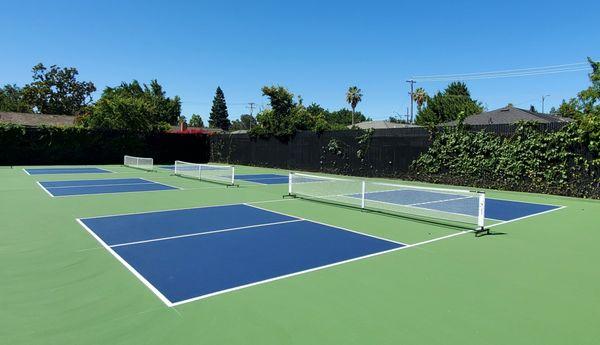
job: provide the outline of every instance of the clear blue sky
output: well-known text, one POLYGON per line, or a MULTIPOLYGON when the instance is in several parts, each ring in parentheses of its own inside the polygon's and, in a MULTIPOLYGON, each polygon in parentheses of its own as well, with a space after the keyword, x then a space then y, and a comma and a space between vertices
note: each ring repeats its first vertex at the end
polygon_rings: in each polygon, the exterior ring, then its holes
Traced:
MULTIPOLYGON (((135 79, 144 82, 157 78, 170 96, 179 95, 183 102, 183 114, 200 113, 206 121, 215 89, 219 84, 224 90, 232 119, 246 112, 244 102, 267 104, 259 89, 264 85, 275 84, 285 86, 308 103, 315 102, 333 110, 345 106, 344 95, 349 85, 356 85, 363 90, 364 98, 358 109, 375 119, 384 119, 396 112, 405 113, 409 104, 407 79, 416 75, 454 74, 534 67, 583 62, 587 56, 600 60, 600 1, 497 1, 492 4, 482 1, 389 1, 183 1, 1 1, 0 8, 2 31, 0 38, 0 84, 13 83, 22 85, 31 81, 31 67, 39 62, 79 68, 81 80, 93 81, 99 90, 96 100, 104 87, 135 79)), ((511 102, 524 108, 532 104, 539 108, 541 95, 549 94, 547 107, 558 104, 562 98, 572 97, 588 84, 586 71, 541 76, 467 81, 473 96, 491 109, 511 102)), ((448 82, 417 83, 431 93, 443 88, 448 82)))

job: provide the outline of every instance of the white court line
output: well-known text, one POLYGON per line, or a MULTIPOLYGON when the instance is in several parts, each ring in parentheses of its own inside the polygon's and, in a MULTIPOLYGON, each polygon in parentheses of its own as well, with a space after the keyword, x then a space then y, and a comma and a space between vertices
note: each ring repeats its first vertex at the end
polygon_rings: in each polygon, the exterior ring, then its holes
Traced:
MULTIPOLYGON (((432 204, 437 203, 454 201, 475 198, 473 197, 460 197, 458 198, 444 199, 431 201, 418 203, 410 204, 408 205, 411 206, 416 206, 432 204)), ((446 211, 441 211, 444 212, 446 211)))
MULTIPOLYGON (((46 188, 55 189, 75 188, 96 187, 103 187, 122 186, 139 185, 158 184, 162 184, 150 181, 144 180, 147 182, 133 183, 116 183, 108 184, 86 185, 80 185, 58 186, 49 186, 46 188)), ((43 182, 71 182, 69 181, 40 181, 43 182)), ((170 187, 172 186, 167 186, 170 187)))
MULTIPOLYGON (((348 229, 293 216, 259 207, 254 205, 244 204, 234 204, 237 205, 242 205, 269 212, 283 215, 294 218, 294 220, 282 222, 283 223, 298 222, 305 221, 329 227, 347 231, 365 236, 374 238, 396 244, 400 246, 389 250, 374 253, 317 267, 302 271, 297 272, 247 284, 228 289, 217 291, 213 293, 195 297, 190 299, 180 301, 173 303, 129 264, 117 253, 112 249, 117 245, 109 246, 88 227, 83 222, 84 219, 76 219, 78 223, 131 272, 169 307, 173 307, 185 303, 225 293, 236 290, 285 278, 326 268, 383 254, 402 249, 408 246, 407 244, 375 236, 362 233, 348 229)), ((206 208, 223 206, 222 204, 217 206, 211 206, 206 208)), ((282 198, 277 201, 285 201, 282 198)), ((264 226, 264 224, 256 226, 264 226)))
MULTIPOLYGON (((160 210, 146 211, 115 214, 88 217, 80 218, 83 219, 93 219, 113 217, 122 216, 142 214, 157 213, 168 212, 173 211, 186 210, 206 208, 211 208, 227 206, 232 206, 244 204, 244 203, 237 202, 235 203, 212 205, 194 206, 190 207, 176 208, 160 210)), ((284 199, 280 198, 278 199, 273 199, 260 201, 256 201, 246 202, 249 204, 257 204, 278 202, 293 201, 297 199, 284 199)))
POLYGON ((155 287, 147 280, 125 260, 119 255, 98 236, 88 227, 85 225, 81 219, 77 218, 76 221, 111 254, 143 283, 147 287, 164 303, 171 308, 174 304, 167 298, 155 287))
MULTIPOLYGON (((161 189, 157 190, 132 191, 110 192, 96 193, 81 194, 65 195, 56 195, 53 197, 59 198, 80 197, 86 197, 100 195, 126 194, 140 193, 157 192, 172 192, 179 191, 179 189, 165 189, 159 190, 161 189)), ((138 184, 141 185, 147 185, 145 184, 138 184)), ((166 185, 165 185, 167 187, 171 187, 166 185)), ((161 183, 156 183, 159 184, 161 183)))
POLYGON ((36 184, 51 197, 54 198, 55 196, 48 190, 38 181, 36 181, 36 184))
MULTIPOLYGON (((475 216, 463 213, 452 212, 440 210, 433 209, 424 207, 413 206, 410 204, 401 204, 382 201, 365 198, 366 202, 378 203, 395 206, 395 207, 400 208, 404 207, 409 208, 413 208, 417 210, 424 211, 428 211, 455 215, 463 217, 478 218, 475 216)), ((398 210, 382 209, 385 211, 415 216, 419 216, 431 218, 437 218, 430 215, 425 215, 415 214, 408 212, 402 212, 402 210, 398 210)), ((442 218, 445 220, 459 222, 465 224, 472 224, 459 220, 452 219, 446 218, 442 218)), ((357 199, 361 199, 348 195, 338 195, 343 197, 357 199)), ((370 210, 379 211, 379 209, 367 207, 366 205, 365 210, 370 210)), ((496 219, 488 218, 485 219, 495 220, 496 219)))
POLYGON ((544 211, 517 218, 506 221, 505 221, 487 226, 486 228, 491 228, 497 226, 506 224, 536 216, 560 210, 566 208, 566 206, 561 206, 554 209, 544 211))
POLYGON ((26 168, 21 169, 28 175, 31 176, 31 175, 27 170, 26 168))
MULTIPOLYGON (((97 236, 79 219, 76 220, 114 256, 121 262, 137 277, 158 296, 167 306, 172 307, 218 295, 242 289, 249 287, 267 283, 282 279, 341 265, 347 263, 364 259, 393 252, 404 249, 416 247, 474 232, 474 230, 467 230, 412 244, 407 244, 363 233, 348 229, 297 217, 297 221, 306 221, 359 234, 365 236, 371 237, 401 245, 400 247, 395 248, 388 250, 370 254, 317 267, 272 278, 226 289, 180 301, 174 303, 170 301, 113 250, 97 236)), ((495 226, 505 224, 514 221, 554 211, 559 209, 554 209, 547 211, 492 225, 495 226)), ((245 203, 245 205, 270 212, 276 213, 291 217, 295 216, 263 208, 245 203)), ((273 200, 270 202, 281 201, 286 200, 273 200)), ((209 206, 210 207, 218 207, 222 205, 209 206)))
POLYGON ((165 186, 175 188, 181 190, 183 190, 183 188, 160 182, 158 182, 150 180, 143 178, 138 178, 144 181, 147 181, 156 184, 164 185, 165 186))
MULTIPOLYGON (((280 175, 276 177, 250 177, 246 179, 250 179, 261 180, 282 179, 286 179, 287 182, 289 179, 289 177, 284 175, 280 175)), ((243 179, 246 177, 243 175, 236 175, 236 178, 244 180, 243 179)))
POLYGON ((258 224, 236 227, 217 230, 201 232, 158 238, 130 242, 112 245, 109 246, 113 248, 132 245, 163 241, 183 238, 200 236, 218 233, 227 232, 260 227, 265 227, 290 223, 297 222, 301 222, 305 220, 296 218, 291 220, 277 222, 258 224))
POLYGON ((360 232, 346 228, 316 221, 300 217, 295 216, 281 212, 275 211, 246 203, 242 205, 244 205, 265 211, 299 219, 317 224, 346 231, 373 238, 405 246, 408 246, 408 244, 389 239, 381 237, 360 232))
POLYGON ((316 267, 309 269, 288 274, 275 277, 227 289, 218 291, 184 300, 173 303, 169 306, 174 307, 187 303, 199 300, 234 291, 279 280, 308 273, 333 267, 355 261, 366 259, 368 258, 385 254, 400 250, 406 248, 406 246, 404 246, 370 254, 325 265, 316 267))

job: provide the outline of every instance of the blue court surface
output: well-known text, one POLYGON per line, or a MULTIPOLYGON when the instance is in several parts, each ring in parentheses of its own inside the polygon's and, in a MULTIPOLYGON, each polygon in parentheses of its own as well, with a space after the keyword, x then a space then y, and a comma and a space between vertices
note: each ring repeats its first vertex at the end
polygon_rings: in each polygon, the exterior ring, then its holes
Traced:
POLYGON ((383 239, 274 212, 243 204, 231 205, 79 219, 80 224, 129 269, 165 303, 172 306, 257 284, 403 248, 404 244, 383 239))
POLYGON ((69 196, 118 193, 172 190, 179 189, 174 187, 147 180, 139 178, 124 178, 120 179, 103 179, 83 180, 55 181, 37 182, 48 194, 54 197, 63 196, 69 196))
POLYGON ((108 170, 92 167, 87 168, 81 167, 79 168, 34 168, 24 169, 25 172, 30 175, 53 174, 81 174, 102 173, 111 173, 113 172, 108 170))
MULTIPOLYGON (((367 206, 369 201, 400 205, 445 212, 476 217, 478 209, 478 202, 477 198, 470 198, 457 194, 451 194, 432 191, 427 191, 404 189, 383 191, 366 193, 365 198, 367 201, 367 206)), ((485 205, 485 218, 494 221, 510 221, 558 209, 562 206, 540 204, 506 200, 502 200, 490 198, 486 198, 485 205)), ((348 197, 360 197, 360 195, 354 194, 348 197)))
POLYGON ((244 181, 270 185, 271 184, 287 184, 289 180, 289 177, 285 175, 271 174, 247 174, 243 175, 235 175, 236 180, 242 180, 244 181))

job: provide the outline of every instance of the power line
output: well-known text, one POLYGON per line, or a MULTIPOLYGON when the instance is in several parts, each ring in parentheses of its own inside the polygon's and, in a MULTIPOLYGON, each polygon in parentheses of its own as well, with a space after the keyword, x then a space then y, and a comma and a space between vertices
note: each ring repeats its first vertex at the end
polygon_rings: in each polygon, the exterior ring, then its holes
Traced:
POLYGON ((562 73, 590 70, 590 67, 587 63, 584 62, 580 63, 567 64, 539 67, 506 70, 471 73, 435 75, 423 76, 416 76, 411 79, 421 81, 438 81, 461 80, 473 80, 490 79, 516 77, 532 76, 562 73))

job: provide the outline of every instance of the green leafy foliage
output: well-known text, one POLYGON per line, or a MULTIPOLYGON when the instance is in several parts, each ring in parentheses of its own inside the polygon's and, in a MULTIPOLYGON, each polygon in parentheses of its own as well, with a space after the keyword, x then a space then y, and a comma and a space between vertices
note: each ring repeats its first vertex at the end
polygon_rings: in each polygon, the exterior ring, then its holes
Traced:
POLYGON ((210 114, 209 119, 209 126, 213 128, 219 128, 225 131, 229 130, 231 123, 228 117, 228 112, 224 94, 221 88, 217 87, 210 114))
POLYGON ((145 84, 141 86, 135 79, 132 83, 123 83, 116 88, 107 87, 100 98, 93 107, 91 113, 81 119, 82 124, 89 127, 96 128, 141 131, 151 131, 158 128, 166 129, 171 125, 177 124, 181 113, 181 102, 178 96, 171 98, 167 97, 160 84, 156 80, 152 80, 149 86, 145 84))
POLYGON ((593 69, 589 76, 592 85, 578 93, 577 97, 563 102, 555 113, 559 115, 577 119, 559 131, 551 132, 538 131, 533 123, 520 123, 514 134, 507 138, 484 132, 473 133, 466 130, 461 126, 439 133, 426 153, 421 155, 412 165, 418 179, 432 180, 436 182, 459 183, 487 187, 561 194, 568 195, 600 198, 600 63, 587 59, 593 69))
POLYGON ((27 102, 37 113, 50 114, 75 115, 81 114, 86 107, 92 101, 91 94, 97 89, 92 82, 82 82, 77 80, 78 72, 76 68, 69 67, 63 68, 53 65, 48 68, 41 63, 33 67, 33 82, 25 86, 22 91, 27 102))
POLYGON ((159 130, 147 132, 140 132, 86 128, 82 127, 57 127, 47 126, 34 128, 15 125, 8 125, 0 124, 0 146, 4 149, 0 157, 0 165, 73 164, 112 164, 121 163, 125 154, 153 157, 156 163, 171 163, 176 159, 180 159, 198 162, 208 162, 210 151, 210 144, 209 137, 204 134, 185 134, 169 133, 159 130))
POLYGON ((23 90, 16 85, 11 85, 7 84, 2 88, 0 88, 0 111, 9 112, 14 112, 31 113, 33 110, 32 106, 28 103, 23 92, 23 90))
POLYGON ((204 127, 204 125, 203 120, 201 116, 197 114, 192 114, 189 121, 189 126, 192 127, 204 127))
POLYGON ((486 188, 497 188, 583 196, 592 196, 599 192, 593 187, 594 183, 598 184, 598 149, 590 138, 597 138, 600 133, 600 123, 589 123, 590 128, 584 129, 583 124, 573 123, 556 132, 539 131, 536 124, 523 122, 518 124, 513 135, 505 137, 483 131, 470 132, 460 127, 447 129, 436 136, 428 151, 413 162, 413 171, 422 179, 448 182, 473 185, 486 188))
POLYGON ((257 126, 252 128, 251 134, 261 136, 291 137, 297 130, 309 130, 321 132, 330 128, 325 118, 325 114, 319 111, 315 111, 316 107, 312 107, 310 111, 300 102, 294 102, 294 95, 285 88, 280 86, 265 86, 262 90, 264 96, 268 97, 270 101, 270 108, 262 111, 257 116, 257 126))
POLYGON ((460 113, 468 116, 482 112, 483 108, 480 102, 472 99, 466 84, 459 82, 452 82, 443 92, 439 92, 432 97, 422 96, 427 99, 425 107, 419 107, 419 111, 416 118, 416 123, 420 125, 430 127, 445 122, 457 120, 460 113))
MULTIPOLYGON (((352 124, 352 111, 344 108, 336 111, 330 111, 325 112, 325 117, 327 122, 333 127, 341 127, 345 128, 352 124)), ((371 119, 367 117, 359 111, 354 111, 354 119, 355 123, 358 123, 366 121, 370 121, 371 119)))
POLYGON ((240 119, 234 120, 232 123, 230 130, 234 131, 239 130, 249 130, 257 126, 257 122, 255 118, 251 115, 247 114, 240 115, 240 119))

